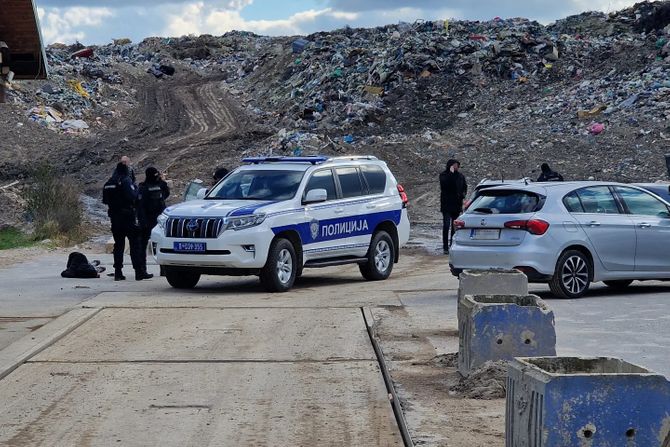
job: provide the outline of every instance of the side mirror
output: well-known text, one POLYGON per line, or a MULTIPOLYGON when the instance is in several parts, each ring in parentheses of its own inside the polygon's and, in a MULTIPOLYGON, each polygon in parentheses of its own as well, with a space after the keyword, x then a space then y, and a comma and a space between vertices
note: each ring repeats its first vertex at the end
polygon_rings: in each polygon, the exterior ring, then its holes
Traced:
POLYGON ((202 188, 197 192, 196 197, 197 200, 201 200, 204 199, 208 191, 208 189, 206 188, 202 188))
POLYGON ((325 202, 328 197, 328 192, 324 189, 315 189, 308 191, 302 204, 307 204, 325 202))

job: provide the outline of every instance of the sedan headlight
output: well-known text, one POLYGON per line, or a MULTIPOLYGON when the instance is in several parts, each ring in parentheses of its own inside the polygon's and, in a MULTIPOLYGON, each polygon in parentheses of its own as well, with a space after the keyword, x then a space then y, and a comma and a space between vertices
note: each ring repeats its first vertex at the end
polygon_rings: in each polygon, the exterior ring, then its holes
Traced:
POLYGON ((224 218, 224 230, 237 230, 235 231, 251 228, 259 225, 265 220, 266 216, 265 214, 257 214, 255 215, 240 216, 232 217, 228 217, 224 218))
POLYGON ((163 230, 165 229, 165 225, 168 218, 167 214, 163 213, 157 217, 157 224, 159 228, 163 230))

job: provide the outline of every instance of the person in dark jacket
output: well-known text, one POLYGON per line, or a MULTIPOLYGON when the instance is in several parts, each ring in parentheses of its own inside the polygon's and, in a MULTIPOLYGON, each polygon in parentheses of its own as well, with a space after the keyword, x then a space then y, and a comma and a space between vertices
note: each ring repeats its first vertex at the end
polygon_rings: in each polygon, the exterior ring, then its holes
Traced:
POLYGON ((451 243, 451 238, 453 238, 454 228, 453 221, 463 212, 463 203, 467 193, 467 183, 463 174, 459 172, 460 164, 459 160, 450 159, 447 163, 446 170, 441 173, 439 178, 441 191, 440 199, 441 211, 443 215, 443 249, 445 254, 448 254, 451 243))
POLYGON ((213 179, 214 185, 215 185, 229 173, 228 169, 224 167, 219 167, 213 174, 213 179))
POLYGON ((546 162, 541 165, 541 170, 542 172, 537 181, 538 182, 554 182, 565 181, 562 175, 555 171, 554 172, 546 162))
POLYGON ((117 165, 111 178, 106 182, 103 192, 103 202, 109 206, 108 212, 111 222, 111 229, 114 240, 114 278, 118 281, 126 279, 122 272, 125 247, 125 239, 128 238, 131 258, 136 280, 150 279, 154 276, 146 272, 146 258, 141 253, 139 228, 137 217, 136 203, 138 195, 138 189, 131 178, 128 166, 120 161, 117 165))
POLYGON ((166 207, 165 200, 169 197, 170 193, 169 187, 162 177, 161 173, 154 167, 148 167, 145 172, 145 181, 139 184, 138 205, 138 216, 141 235, 140 234, 142 254, 146 257, 146 252, 152 229, 157 225, 157 219, 166 207))

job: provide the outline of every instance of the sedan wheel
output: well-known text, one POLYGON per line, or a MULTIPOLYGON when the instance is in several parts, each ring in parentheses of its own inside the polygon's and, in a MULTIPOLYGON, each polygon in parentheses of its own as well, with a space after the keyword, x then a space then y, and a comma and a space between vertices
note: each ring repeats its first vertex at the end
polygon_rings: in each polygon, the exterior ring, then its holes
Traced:
POLYGON ((551 290, 554 295, 563 298, 577 298, 582 296, 588 291, 590 284, 592 275, 590 263, 589 259, 581 252, 575 250, 571 250, 566 252, 559 258, 555 272, 553 277, 549 284, 551 290))

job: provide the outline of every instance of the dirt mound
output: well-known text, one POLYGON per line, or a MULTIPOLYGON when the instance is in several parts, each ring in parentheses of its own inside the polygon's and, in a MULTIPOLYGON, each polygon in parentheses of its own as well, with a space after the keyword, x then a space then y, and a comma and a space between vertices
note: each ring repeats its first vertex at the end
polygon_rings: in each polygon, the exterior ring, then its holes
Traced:
POLYGON ((486 400, 504 398, 506 395, 507 370, 508 363, 504 361, 487 362, 479 368, 471 373, 467 378, 462 377, 458 384, 450 388, 451 391, 464 398, 479 399, 486 400))

